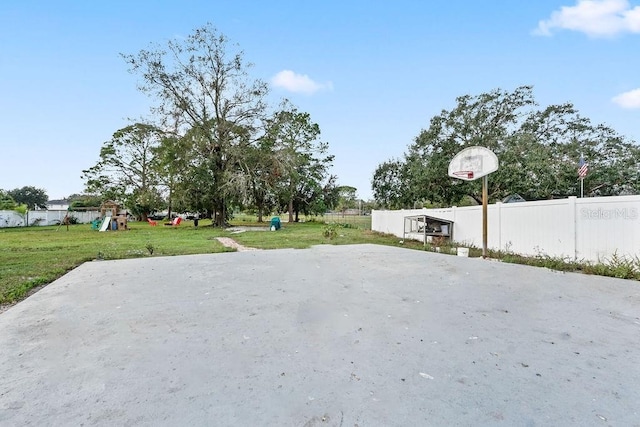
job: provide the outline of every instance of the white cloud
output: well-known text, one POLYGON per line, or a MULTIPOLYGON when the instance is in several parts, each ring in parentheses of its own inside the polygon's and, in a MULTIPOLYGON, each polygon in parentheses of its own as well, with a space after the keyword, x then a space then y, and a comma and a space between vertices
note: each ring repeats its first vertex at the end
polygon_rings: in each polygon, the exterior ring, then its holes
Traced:
POLYGON ((562 6, 559 11, 553 11, 548 20, 539 21, 537 28, 532 32, 536 35, 550 36, 554 30, 569 30, 582 32, 591 37, 612 37, 624 33, 640 33, 640 6, 632 7, 628 0, 578 0, 576 6, 562 6))
POLYGON ((321 90, 332 90, 333 86, 331 82, 322 83, 318 83, 313 80, 307 75, 298 74, 290 70, 284 70, 277 73, 272 79, 272 84, 277 87, 283 88, 291 92, 307 94, 309 95, 321 90))
POLYGON ((623 108, 633 109, 636 108, 640 108, 640 88, 638 88, 618 95, 613 98, 612 97, 612 101, 623 108))

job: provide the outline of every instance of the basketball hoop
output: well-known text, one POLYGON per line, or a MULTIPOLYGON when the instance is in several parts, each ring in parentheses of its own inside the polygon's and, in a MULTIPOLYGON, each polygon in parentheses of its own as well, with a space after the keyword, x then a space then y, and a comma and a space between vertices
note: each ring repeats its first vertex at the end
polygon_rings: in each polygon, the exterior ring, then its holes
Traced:
POLYGON ((448 165, 448 176, 466 181, 472 181, 483 177, 482 186, 482 209, 483 249, 482 254, 483 258, 487 258, 488 248, 487 216, 488 194, 488 175, 498 170, 499 164, 497 156, 492 151, 485 147, 477 146, 472 146, 464 149, 455 155, 448 165))
POLYGON ((490 174, 498 169, 498 160, 496 155, 487 148, 478 146, 472 146, 464 149, 454 156, 450 162, 448 168, 448 175, 455 178, 467 181, 472 181, 490 174))
POLYGON ((452 173, 455 177, 463 179, 467 179, 472 180, 474 177, 474 172, 472 171, 453 171, 452 173))

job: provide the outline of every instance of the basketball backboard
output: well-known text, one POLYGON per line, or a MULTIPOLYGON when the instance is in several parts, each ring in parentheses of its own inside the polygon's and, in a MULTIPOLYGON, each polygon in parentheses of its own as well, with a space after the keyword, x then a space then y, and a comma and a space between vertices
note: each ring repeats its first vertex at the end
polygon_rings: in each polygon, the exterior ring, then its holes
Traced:
POLYGON ((457 154, 450 162, 448 169, 448 175, 452 177, 468 181, 472 181, 494 172, 498 169, 498 158, 492 151, 484 147, 478 146, 473 146, 464 149, 457 154))

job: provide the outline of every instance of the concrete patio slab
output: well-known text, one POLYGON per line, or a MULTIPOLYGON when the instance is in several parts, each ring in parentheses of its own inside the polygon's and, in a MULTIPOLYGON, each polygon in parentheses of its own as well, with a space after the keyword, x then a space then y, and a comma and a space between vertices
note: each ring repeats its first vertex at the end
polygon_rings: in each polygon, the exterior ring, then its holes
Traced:
POLYGON ((640 287, 639 283, 376 245, 351 246, 319 246, 306 250, 275 250, 86 263, 0 315, 0 425, 149 425, 407 426, 478 425, 560 426, 575 425, 640 425, 640 287))

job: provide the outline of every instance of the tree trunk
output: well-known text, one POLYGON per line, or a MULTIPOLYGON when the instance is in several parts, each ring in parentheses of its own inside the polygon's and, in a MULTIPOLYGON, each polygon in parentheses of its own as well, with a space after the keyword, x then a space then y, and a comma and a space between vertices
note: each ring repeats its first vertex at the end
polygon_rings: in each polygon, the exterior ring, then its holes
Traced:
POLYGON ((294 220, 293 213, 293 199, 294 198, 290 199, 288 207, 289 221, 291 224, 294 220))
POLYGON ((258 223, 262 223, 263 221, 263 204, 258 204, 258 223))
POLYGON ((220 204, 219 214, 216 219, 216 226, 218 226, 222 228, 224 228, 226 223, 226 207, 224 199, 221 199, 220 204))

